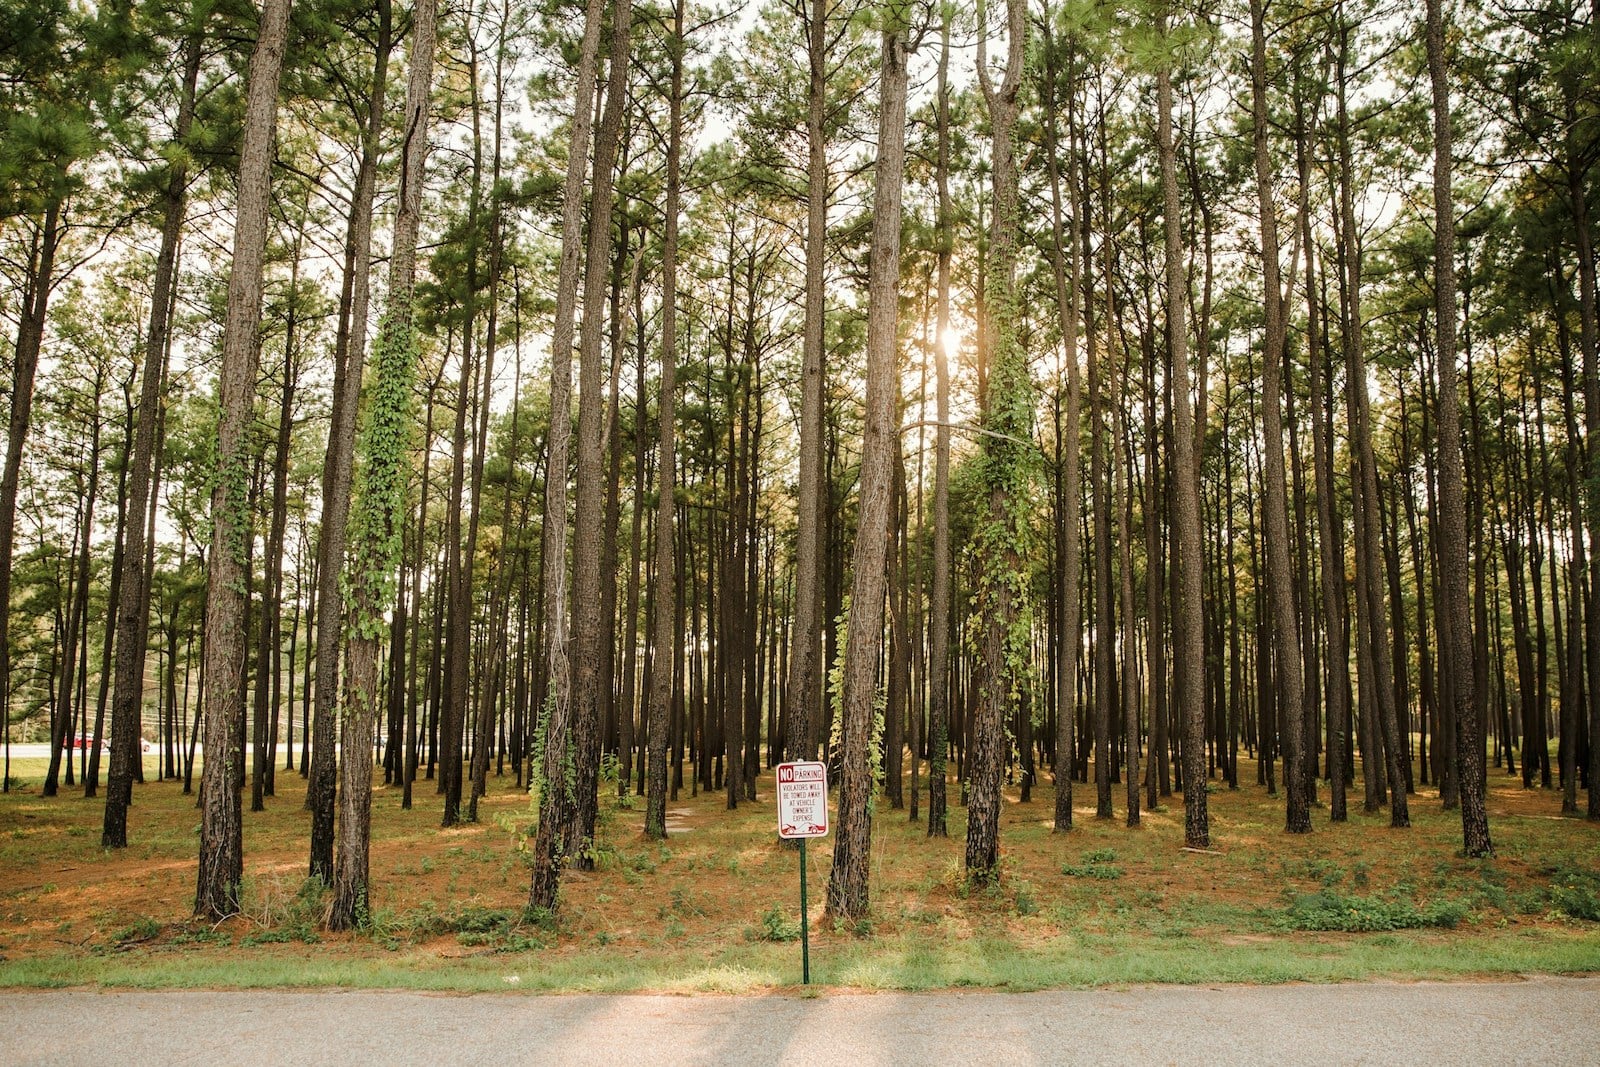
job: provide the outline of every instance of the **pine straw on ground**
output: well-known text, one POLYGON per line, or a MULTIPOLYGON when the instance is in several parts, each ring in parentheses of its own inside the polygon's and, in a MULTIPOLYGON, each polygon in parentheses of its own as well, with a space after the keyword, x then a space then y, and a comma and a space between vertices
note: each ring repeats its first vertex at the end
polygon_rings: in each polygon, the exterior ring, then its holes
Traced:
MULTIPOLYGON (((157 984, 315 984, 392 984, 395 967, 419 972, 431 986, 477 988, 507 968, 530 974, 526 988, 678 988, 671 975, 696 967, 694 988, 769 988, 792 982, 797 965, 798 853, 775 840, 771 772, 758 781, 758 799, 727 812, 725 793, 684 790, 669 805, 667 843, 642 837, 642 801, 620 801, 606 783, 594 870, 565 872, 558 917, 525 914, 532 804, 509 778, 492 778, 477 823, 439 829, 441 804, 432 781, 417 782, 409 812, 397 788, 378 787, 373 800, 372 897, 366 930, 338 936, 319 929, 326 896, 305 879, 309 822, 300 775, 280 769, 265 813, 245 813, 245 891, 241 915, 212 927, 191 918, 200 816, 177 782, 153 780, 136 788, 125 851, 99 848, 103 804, 72 789, 53 799, 39 796, 39 774, 21 760, 22 785, 0 799, 0 984, 140 981, 141 968, 157 984)), ((1348 823, 1332 826, 1319 806, 1312 835, 1285 835, 1282 798, 1268 796, 1246 763, 1238 792, 1211 783, 1212 852, 1182 849, 1182 796, 1168 797, 1135 828, 1124 826, 1124 787, 1115 787, 1116 818, 1095 820, 1093 786, 1075 782, 1074 831, 1052 833, 1053 791, 1047 783, 1024 805, 1009 787, 1002 817, 1002 874, 998 887, 970 888, 962 878, 964 811, 952 804, 949 839, 929 840, 924 825, 880 799, 874 823, 870 919, 835 923, 824 912, 830 841, 811 842, 809 870, 813 959, 828 981, 862 986, 1030 985, 1137 980, 1253 980, 1545 969, 1600 971, 1600 926, 1586 910, 1600 892, 1600 825, 1559 816, 1559 795, 1492 772, 1489 809, 1498 856, 1487 862, 1460 857, 1460 822, 1427 787, 1411 800, 1412 828, 1392 830, 1385 810, 1366 814, 1354 789, 1348 823)))

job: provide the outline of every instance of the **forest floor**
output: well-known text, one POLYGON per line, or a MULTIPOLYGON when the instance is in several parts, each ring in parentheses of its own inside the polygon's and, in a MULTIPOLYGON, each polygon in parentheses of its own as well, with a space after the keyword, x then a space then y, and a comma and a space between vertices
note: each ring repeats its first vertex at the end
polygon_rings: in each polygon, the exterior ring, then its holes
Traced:
MULTIPOLYGON (((529 876, 522 849, 534 813, 510 778, 492 779, 477 823, 439 829, 441 805, 431 781, 416 783, 414 809, 402 810, 398 788, 377 787, 373 802, 372 909, 362 932, 334 935, 319 929, 327 895, 305 879, 309 819, 300 775, 280 770, 266 812, 244 814, 245 886, 242 915, 215 926, 192 919, 199 817, 194 803, 147 758, 148 784, 136 787, 124 852, 99 848, 103 803, 70 789, 54 799, 39 796, 42 761, 13 761, 20 783, 0 798, 0 987, 101 985, 165 988, 359 987, 458 990, 770 992, 799 984, 798 853, 777 843, 770 771, 758 783, 759 800, 726 812, 724 793, 682 793, 669 804, 669 841, 642 837, 642 804, 604 794, 595 870, 565 872, 558 917, 526 915, 529 876)), ((1460 822, 1426 786, 1411 800, 1412 828, 1391 830, 1387 812, 1365 813, 1354 790, 1348 823, 1333 827, 1317 807, 1312 835, 1285 835, 1282 800, 1254 784, 1255 764, 1242 764, 1240 790, 1212 783, 1212 852, 1182 849, 1182 796, 1169 797, 1136 828, 1125 827, 1120 786, 1115 820, 1095 820, 1092 787, 1077 783, 1074 832, 1052 834, 1053 792, 1047 783, 1024 805, 1012 786, 1002 813, 1002 879, 997 887, 970 890, 960 877, 966 814, 952 803, 948 839, 928 840, 924 826, 880 799, 873 835, 870 921, 844 925, 823 915, 830 840, 811 842, 809 868, 812 982, 857 989, 1046 988, 1153 982, 1285 982, 1600 973, 1600 825, 1559 816, 1559 795, 1491 770, 1489 809, 1497 856, 1484 862, 1460 857, 1460 822)))

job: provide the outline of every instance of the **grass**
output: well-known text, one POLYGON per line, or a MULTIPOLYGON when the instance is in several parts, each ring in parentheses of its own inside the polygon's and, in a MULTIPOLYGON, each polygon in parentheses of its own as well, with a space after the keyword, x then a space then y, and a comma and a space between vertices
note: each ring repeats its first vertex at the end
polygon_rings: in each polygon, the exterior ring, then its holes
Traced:
MULTIPOLYGON (((300 776, 281 770, 267 812, 245 815, 246 880, 242 915, 213 927, 190 918, 198 822, 192 799, 169 781, 137 787, 126 851, 99 848, 100 804, 74 790, 47 801, 36 792, 44 769, 16 761, 23 788, 0 798, 0 987, 296 988, 325 986, 446 990, 747 992, 791 988, 799 979, 797 854, 774 841, 770 777, 759 784, 761 799, 726 813, 721 792, 670 801, 667 843, 641 836, 642 810, 604 797, 595 870, 567 872, 559 914, 528 914, 524 840, 531 821, 528 800, 505 779, 493 780, 480 823, 441 831, 433 782, 418 782, 413 810, 401 810, 398 790, 375 790, 371 910, 358 934, 325 932, 326 890, 304 878, 307 824, 300 776)), ((1459 819, 1426 793, 1414 799, 1411 831, 1390 830, 1386 814, 1353 811, 1347 825, 1330 826, 1319 808, 1313 835, 1283 835, 1281 801, 1254 787, 1211 794, 1213 854, 1183 852, 1181 796, 1168 799, 1133 830, 1079 808, 1071 834, 1052 833, 1050 787, 1022 806, 1012 791, 1003 812, 1000 884, 972 889, 961 876, 964 811, 952 808, 949 840, 928 840, 923 827, 880 801, 871 854, 872 915, 864 923, 834 923, 823 914, 829 857, 826 839, 809 848, 813 981, 862 989, 1037 988, 1154 982, 1276 982, 1600 972, 1600 826, 1558 817, 1559 796, 1496 777, 1489 801, 1498 854, 1491 862, 1459 857, 1459 819)))

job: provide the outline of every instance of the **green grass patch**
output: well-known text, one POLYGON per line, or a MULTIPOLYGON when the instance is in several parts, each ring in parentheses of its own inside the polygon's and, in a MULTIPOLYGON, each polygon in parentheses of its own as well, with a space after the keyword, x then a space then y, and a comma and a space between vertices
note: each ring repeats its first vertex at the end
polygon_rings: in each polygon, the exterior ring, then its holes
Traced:
POLYGON ((1114 849, 1102 848, 1086 852, 1078 863, 1062 865, 1062 873, 1070 877, 1109 880, 1121 879, 1124 870, 1113 862, 1118 858, 1114 849))

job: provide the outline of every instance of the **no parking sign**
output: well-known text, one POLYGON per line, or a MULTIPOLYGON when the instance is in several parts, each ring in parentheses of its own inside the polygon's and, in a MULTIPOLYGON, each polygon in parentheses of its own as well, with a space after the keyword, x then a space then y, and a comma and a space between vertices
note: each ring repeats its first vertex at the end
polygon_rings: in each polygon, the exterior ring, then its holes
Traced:
POLYGON ((804 984, 809 984, 809 938, 806 883, 806 839, 826 836, 828 832, 827 793, 827 771, 825 763, 814 761, 780 763, 777 768, 777 785, 776 789, 779 837, 786 839, 798 839, 800 843, 800 902, 804 984))

